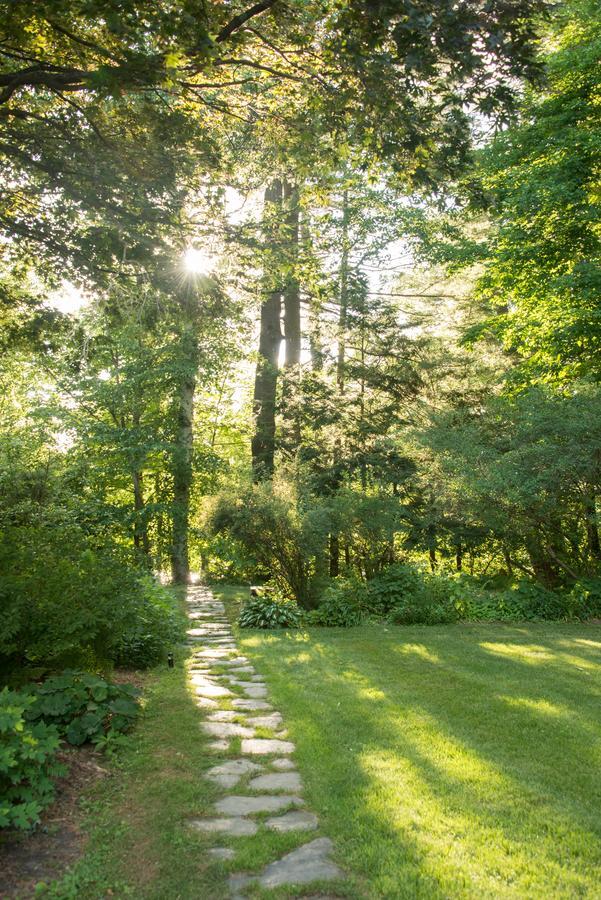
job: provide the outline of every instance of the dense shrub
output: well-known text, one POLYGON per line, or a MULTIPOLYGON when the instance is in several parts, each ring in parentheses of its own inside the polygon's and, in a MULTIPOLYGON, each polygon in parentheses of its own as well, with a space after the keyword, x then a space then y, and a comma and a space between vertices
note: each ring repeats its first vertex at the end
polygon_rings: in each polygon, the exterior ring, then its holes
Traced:
POLYGON ((95 661, 113 660, 126 665, 147 665, 155 662, 160 654, 160 644, 173 640, 173 617, 165 598, 135 566, 133 558, 123 549, 107 540, 94 546, 89 534, 72 522, 57 521, 45 527, 14 526, 0 530, 0 604, 4 612, 0 622, 0 667, 11 670, 30 664, 46 664, 52 667, 93 665, 95 661))
POLYGON ((51 723, 70 744, 77 745, 89 742, 105 747, 117 736, 129 730, 139 713, 137 698, 140 692, 133 686, 108 682, 99 676, 85 672, 66 670, 61 674, 50 677, 32 691, 32 702, 26 712, 27 721, 51 723))
POLYGON ((588 581, 579 582, 569 588, 552 591, 536 582, 523 579, 506 590, 493 591, 478 590, 473 587, 464 589, 462 595, 462 617, 472 620, 530 621, 541 620, 565 620, 586 619, 601 614, 601 581, 592 579, 588 581))
POLYGON ((352 627, 361 623, 363 616, 360 604, 366 595, 366 589, 364 583, 354 579, 345 579, 339 578, 334 581, 324 592, 316 609, 312 610, 306 614, 307 624, 331 627, 352 627))
POLYGON ((225 535, 241 545, 254 561, 254 568, 266 572, 282 592, 295 598, 303 608, 311 608, 314 602, 315 588, 314 579, 316 572, 315 559, 323 554, 331 524, 328 507, 315 499, 301 503, 293 484, 281 482, 257 485, 236 494, 224 493, 217 497, 207 520, 207 530, 214 535, 225 535))
POLYGON ((444 624, 456 621, 460 618, 460 607, 457 588, 453 580, 427 573, 415 567, 405 564, 397 564, 389 567, 369 584, 368 603, 371 610, 375 612, 388 615, 391 622, 398 624, 444 624))
POLYGON ((129 615, 123 624, 123 630, 110 650, 110 656, 117 665, 132 668, 146 668, 159 662, 169 647, 184 640, 185 636, 185 620, 171 593, 149 576, 139 579, 140 589, 135 598, 129 615))
POLYGON ((386 614, 403 603, 422 589, 423 585, 424 573, 416 567, 404 564, 396 564, 388 567, 380 574, 369 582, 365 599, 365 605, 372 612, 379 614, 386 614))
POLYGON ((39 821, 41 811, 52 801, 54 794, 53 779, 63 774, 65 770, 56 760, 56 752, 59 748, 60 740, 57 728, 42 722, 29 723, 24 719, 34 702, 33 697, 4 688, 0 693, 0 828, 8 827, 27 829, 39 821))
POLYGON ((259 596, 251 597, 243 607, 239 619, 239 627, 246 628, 270 629, 275 628, 295 628, 301 626, 303 619, 303 613, 294 602, 276 595, 263 594, 259 596))

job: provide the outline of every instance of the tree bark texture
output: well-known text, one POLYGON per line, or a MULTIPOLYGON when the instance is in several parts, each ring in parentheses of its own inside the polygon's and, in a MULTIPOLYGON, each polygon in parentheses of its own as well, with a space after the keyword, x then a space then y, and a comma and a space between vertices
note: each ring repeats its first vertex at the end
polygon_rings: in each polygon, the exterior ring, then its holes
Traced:
POLYGON ((180 384, 177 413, 175 445, 173 455, 173 509, 171 565, 173 582, 177 584, 185 584, 189 582, 189 551, 188 542, 190 497, 193 477, 192 462, 193 445, 194 399, 196 384, 196 373, 198 362, 196 341, 193 335, 187 335, 184 340, 188 345, 186 349, 186 372, 180 384))
MULTIPOLYGON (((276 427, 275 419, 280 345, 282 339, 281 326, 282 286, 271 282, 261 306, 258 357, 255 376, 253 403, 255 422, 251 446, 253 480, 257 482, 272 479, 274 471, 276 427)), ((282 208, 282 183, 276 179, 265 191, 265 200, 266 220, 272 216, 274 206, 282 208)))

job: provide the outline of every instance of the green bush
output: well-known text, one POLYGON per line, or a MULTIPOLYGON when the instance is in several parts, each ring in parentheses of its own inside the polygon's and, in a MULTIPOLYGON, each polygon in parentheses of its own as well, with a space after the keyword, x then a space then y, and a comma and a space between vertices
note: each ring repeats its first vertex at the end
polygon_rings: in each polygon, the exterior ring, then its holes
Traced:
POLYGON ((423 587, 424 573, 415 567, 405 564, 395 564, 388 567, 368 584, 365 604, 368 610, 377 614, 385 615, 401 605, 409 598, 420 592, 423 587))
POLYGON ((388 615, 389 620, 396 624, 445 624, 457 621, 460 617, 460 591, 454 579, 433 575, 406 564, 396 564, 389 567, 368 584, 368 604, 370 609, 375 612, 388 615))
POLYGON ((60 674, 52 676, 32 690, 33 701, 26 713, 27 720, 55 725, 60 735, 73 745, 79 745, 88 742, 103 746, 112 738, 129 730, 139 713, 138 689, 129 685, 111 683, 96 675, 85 672, 66 670, 60 674))
POLYGON ((280 597, 267 594, 250 598, 244 605, 240 614, 238 622, 241 628, 273 629, 278 628, 295 628, 300 627, 303 621, 303 613, 293 601, 280 597))
POLYGON ((29 665, 44 665, 55 670, 64 667, 86 667, 112 660, 122 665, 150 665, 158 660, 163 646, 174 640, 174 619, 164 592, 136 568, 134 559, 125 549, 106 541, 92 547, 92 538, 77 524, 61 521, 43 528, 22 526, 0 529, 0 602, 3 612, 0 622, 0 669, 11 671, 29 665))
POLYGON ((60 743, 58 728, 41 722, 33 723, 26 721, 26 717, 34 701, 33 697, 4 688, 0 693, 0 828, 12 827, 19 829, 27 829, 39 822, 41 812, 54 798, 54 779, 65 773, 65 768, 55 760, 60 743))
POLYGON ((352 627, 360 624, 363 618, 362 612, 359 603, 366 593, 364 583, 353 580, 336 579, 325 591, 322 596, 318 607, 305 615, 307 624, 329 627, 352 627))
POLYGON ((130 614, 123 624, 123 629, 109 653, 116 665, 131 668, 146 668, 156 664, 163 658, 167 649, 185 639, 185 620, 172 594, 155 581, 152 577, 147 576, 139 580, 140 590, 129 611, 130 614))
POLYGON ((570 610, 575 618, 583 619, 587 619, 601 616, 601 578, 592 578, 588 579, 584 579, 574 584, 569 591, 570 610))
POLYGON ((523 579, 506 590, 485 590, 472 583, 462 582, 460 609, 463 618, 475 621, 562 621, 579 619, 583 620, 601 614, 601 582, 593 579, 577 583, 570 588, 552 591, 534 581, 523 579))

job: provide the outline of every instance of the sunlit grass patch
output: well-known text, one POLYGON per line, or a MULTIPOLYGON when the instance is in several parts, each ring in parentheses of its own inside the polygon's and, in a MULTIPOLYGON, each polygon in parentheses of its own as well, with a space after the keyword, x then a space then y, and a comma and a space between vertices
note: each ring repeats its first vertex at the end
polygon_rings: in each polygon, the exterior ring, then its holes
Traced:
POLYGON ((302 632, 240 632, 243 650, 265 676, 275 705, 282 713, 291 739, 297 743, 296 756, 310 805, 319 813, 324 832, 335 840, 339 862, 351 873, 350 895, 369 898, 528 897, 562 898, 598 895, 598 873, 601 862, 601 730, 598 713, 601 684, 600 626, 542 624, 527 626, 362 627, 350 629, 312 629, 302 632))

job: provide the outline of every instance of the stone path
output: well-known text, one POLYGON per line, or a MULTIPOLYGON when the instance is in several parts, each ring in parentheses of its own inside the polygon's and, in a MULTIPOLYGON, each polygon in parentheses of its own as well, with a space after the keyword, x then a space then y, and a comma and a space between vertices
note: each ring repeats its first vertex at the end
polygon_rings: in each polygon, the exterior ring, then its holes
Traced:
MULTIPOLYGON (((187 825, 201 832, 233 838, 254 836, 261 828, 281 833, 298 833, 302 841, 297 848, 269 864, 259 873, 233 873, 229 880, 230 896, 236 900, 244 900, 246 888, 255 883, 266 889, 289 885, 305 885, 344 878, 344 873, 331 859, 332 843, 328 837, 310 837, 319 827, 317 816, 305 808, 302 780, 291 757, 295 749, 285 729, 282 715, 270 705, 266 686, 247 658, 239 654, 222 604, 203 586, 193 586, 187 592, 188 615, 191 620, 187 641, 193 647, 191 677, 198 705, 207 714, 200 727, 211 739, 208 745, 211 752, 225 757, 206 772, 204 776, 224 790, 224 796, 215 802, 215 816, 190 820, 187 825)), ((215 846, 208 851, 214 858, 228 861, 235 858, 236 851, 233 847, 215 846)), ((325 896, 312 893, 310 900, 326 900, 325 896)))

